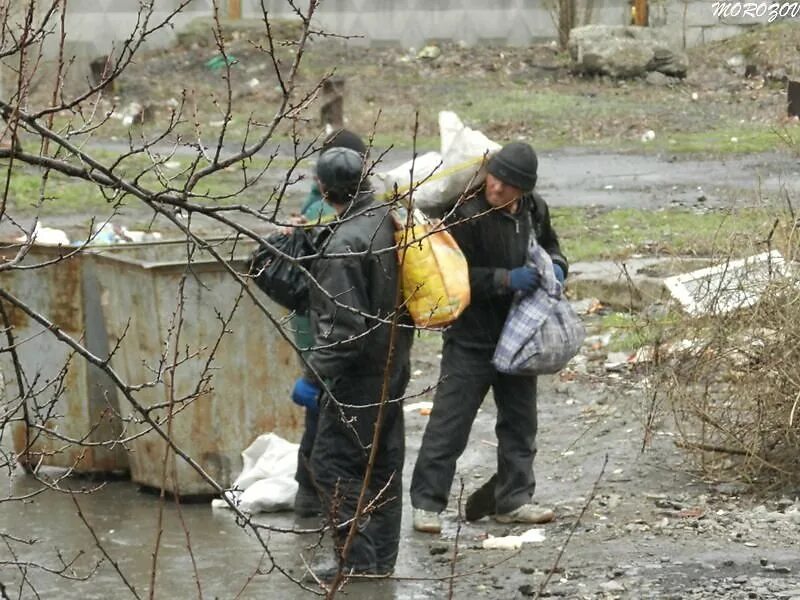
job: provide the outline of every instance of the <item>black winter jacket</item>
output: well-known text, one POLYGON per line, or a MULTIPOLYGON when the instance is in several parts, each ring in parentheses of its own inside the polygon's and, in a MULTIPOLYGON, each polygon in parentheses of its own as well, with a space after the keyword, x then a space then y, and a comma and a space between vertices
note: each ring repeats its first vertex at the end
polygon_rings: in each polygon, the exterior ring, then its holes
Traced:
MULTIPOLYGON (((390 346, 391 318, 395 310, 398 275, 398 264, 394 238, 394 225, 388 208, 377 203, 371 193, 363 192, 331 226, 331 233, 320 249, 320 257, 314 261, 311 271, 318 284, 310 283, 310 315, 315 349, 311 350, 308 360, 321 376, 332 379, 340 375, 356 376, 383 374, 390 346)), ((397 330, 393 371, 408 364, 414 328, 401 327, 397 330)), ((405 311, 399 322, 404 325, 413 325, 405 311)))
POLYGON ((445 221, 452 226, 450 230, 464 253, 469 265, 471 292, 471 303, 454 324, 444 332, 445 337, 466 346, 490 348, 496 346, 513 299, 513 293, 507 286, 509 270, 526 264, 529 235, 532 228, 538 242, 550 255, 554 263, 561 266, 566 277, 568 264, 561 251, 557 235, 552 227, 546 202, 535 192, 523 196, 516 214, 492 208, 482 192, 460 205, 445 221))

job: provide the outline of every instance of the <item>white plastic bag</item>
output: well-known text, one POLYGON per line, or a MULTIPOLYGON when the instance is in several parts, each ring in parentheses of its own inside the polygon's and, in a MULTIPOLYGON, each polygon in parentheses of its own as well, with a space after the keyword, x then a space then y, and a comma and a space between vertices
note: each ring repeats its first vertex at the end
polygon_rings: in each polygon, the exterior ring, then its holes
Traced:
POLYGON ((441 216, 453 205, 464 192, 482 183, 486 175, 485 165, 489 156, 502 147, 479 132, 465 126, 453 111, 441 111, 439 117, 441 151, 426 153, 387 172, 377 174, 377 178, 384 186, 383 193, 390 198, 396 190, 401 198, 412 190, 411 179, 412 167, 414 184, 411 196, 415 207, 432 216, 441 216))
POLYGON ((418 187, 414 191, 413 197, 416 204, 420 198, 422 187, 430 187, 431 179, 440 173, 442 168, 442 155, 437 152, 427 152, 385 173, 376 173, 375 179, 382 184, 384 195, 388 198, 392 197, 396 191, 399 197, 408 194, 410 187, 409 183, 412 176, 418 187))
POLYGON ((274 512, 293 509, 294 501, 298 489, 298 485, 293 472, 291 476, 284 476, 272 477, 256 481, 243 492, 239 498, 239 507, 244 512, 252 514, 263 512, 274 512))
POLYGON ((538 528, 534 528, 526 531, 520 535, 513 535, 500 537, 496 537, 489 535, 482 543, 482 549, 513 550, 521 548, 523 544, 530 543, 541 543, 545 541, 544 529, 538 528))
MULTIPOLYGON (((299 445, 290 442, 273 433, 259 435, 242 453, 243 463, 243 470, 232 485, 232 491, 227 493, 229 499, 238 504, 242 511, 250 513, 278 511, 292 509, 299 484, 294 479, 297 466, 297 456, 299 445)), ((227 502, 215 498, 212 502, 212 507, 228 507, 227 502)))
POLYGON ((299 445, 290 442, 273 433, 261 435, 253 441, 247 449, 242 452, 243 464, 242 471, 235 481, 232 488, 245 490, 258 480, 289 475, 293 477, 297 467, 297 454, 299 445))

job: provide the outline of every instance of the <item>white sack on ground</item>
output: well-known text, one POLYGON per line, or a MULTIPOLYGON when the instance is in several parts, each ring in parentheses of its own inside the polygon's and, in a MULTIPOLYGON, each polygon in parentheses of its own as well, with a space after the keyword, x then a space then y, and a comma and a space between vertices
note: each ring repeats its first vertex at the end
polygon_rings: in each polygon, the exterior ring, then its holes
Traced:
POLYGON ((274 512, 293 509, 294 501, 298 489, 298 485, 293 472, 291 476, 284 476, 272 477, 256 481, 252 485, 242 492, 239 498, 239 507, 244 512, 252 514, 263 512, 274 512))
POLYGON ((450 111, 441 111, 439 115, 439 122, 441 146, 440 153, 430 152, 405 163, 388 172, 377 175, 377 179, 383 183, 385 195, 393 195, 396 186, 399 195, 407 194, 412 186, 410 184, 413 169, 414 190, 411 194, 415 207, 432 216, 440 216, 450 208, 465 191, 482 183, 486 175, 485 164, 488 156, 502 147, 488 138, 482 133, 465 126, 457 115, 450 111))
MULTIPOLYGON (((294 478, 297 466, 297 457, 299 445, 288 441, 273 433, 259 435, 242 453, 243 463, 243 470, 232 485, 232 491, 225 493, 245 512, 251 513, 264 512, 272 512, 292 509, 298 486, 294 478)), ((228 507, 224 500, 216 499, 212 501, 212 507, 228 507)))
POLYGON ((482 549, 513 550, 521 548, 523 544, 530 543, 541 543, 545 541, 545 537, 544 530, 540 528, 531 528, 519 535, 514 535, 499 537, 490 536, 483 540, 482 549))

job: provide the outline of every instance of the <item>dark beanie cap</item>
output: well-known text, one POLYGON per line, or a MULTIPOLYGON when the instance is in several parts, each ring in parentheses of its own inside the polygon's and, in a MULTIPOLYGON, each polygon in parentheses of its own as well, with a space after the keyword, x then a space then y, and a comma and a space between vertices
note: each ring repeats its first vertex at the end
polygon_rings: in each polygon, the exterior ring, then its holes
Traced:
POLYGON ((525 192, 531 191, 535 186, 537 179, 538 159, 533 149, 529 144, 522 142, 513 142, 504 146, 488 161, 488 172, 506 184, 517 188, 525 192))
POLYGON ((317 163, 316 170, 317 178, 327 188, 342 191, 350 191, 358 188, 362 178, 363 164, 363 156, 353 149, 341 147, 333 147, 322 153, 317 163))
POLYGON ((366 153, 367 147, 361 138, 356 134, 346 129, 340 129, 333 132, 326 137, 323 143, 321 151, 324 153, 325 151, 335 147, 340 147, 352 149, 362 155, 366 153))

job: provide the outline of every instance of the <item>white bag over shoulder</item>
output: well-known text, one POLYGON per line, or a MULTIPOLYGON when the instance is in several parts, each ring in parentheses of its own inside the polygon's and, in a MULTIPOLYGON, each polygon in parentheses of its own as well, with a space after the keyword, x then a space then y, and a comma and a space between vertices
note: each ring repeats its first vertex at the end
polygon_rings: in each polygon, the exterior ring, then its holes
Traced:
POLYGON ((502 147, 488 138, 482 133, 465 126, 455 112, 443 111, 438 114, 441 144, 440 153, 431 152, 424 154, 385 173, 377 174, 377 179, 383 183, 385 197, 392 197, 396 190, 399 197, 407 196, 412 187, 411 183, 412 171, 414 184, 411 196, 415 207, 432 216, 441 216, 453 205, 464 192, 482 183, 486 175, 485 165, 490 155, 502 147))

